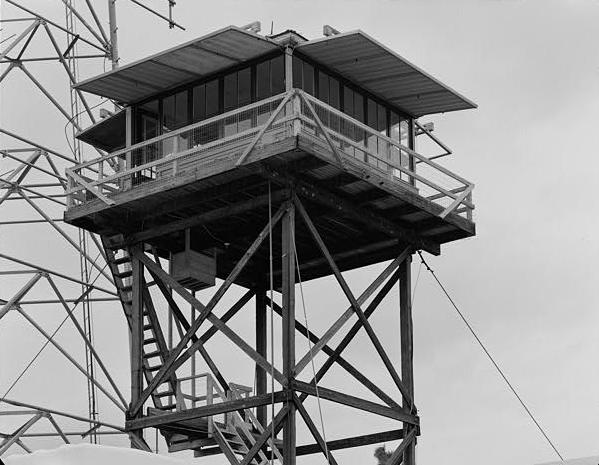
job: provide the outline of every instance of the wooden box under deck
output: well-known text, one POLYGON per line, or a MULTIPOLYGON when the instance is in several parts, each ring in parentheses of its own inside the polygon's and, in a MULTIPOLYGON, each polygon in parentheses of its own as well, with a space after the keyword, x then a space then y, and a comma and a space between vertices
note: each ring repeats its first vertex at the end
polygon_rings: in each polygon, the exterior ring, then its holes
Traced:
MULTIPOLYGON (((343 155, 341 167, 329 142, 320 134, 303 126, 299 132, 292 119, 266 131, 240 167, 235 164, 251 142, 250 138, 235 139, 198 152, 188 149, 184 166, 179 161, 176 174, 155 179, 109 196, 115 204, 109 205, 98 198, 68 208, 64 221, 108 237, 115 249, 143 241, 156 247, 162 257, 185 250, 185 228, 191 228, 191 248, 198 251, 215 248, 217 252, 217 277, 225 278, 259 232, 269 221, 269 188, 272 212, 288 198, 290 186, 306 206, 315 224, 342 270, 353 269, 393 258, 408 245, 439 254, 441 244, 475 235, 475 226, 472 221, 454 211, 443 217, 444 206, 422 196, 413 186, 355 157, 343 155)), ((330 269, 298 217, 296 243, 303 281, 330 274, 330 269)), ((258 251, 257 256, 238 278, 237 284, 250 287, 266 269, 268 261, 268 243, 258 251)), ((280 234, 274 233, 274 257, 280 256, 280 234)), ((168 172, 174 164, 167 158, 158 173, 168 172)))

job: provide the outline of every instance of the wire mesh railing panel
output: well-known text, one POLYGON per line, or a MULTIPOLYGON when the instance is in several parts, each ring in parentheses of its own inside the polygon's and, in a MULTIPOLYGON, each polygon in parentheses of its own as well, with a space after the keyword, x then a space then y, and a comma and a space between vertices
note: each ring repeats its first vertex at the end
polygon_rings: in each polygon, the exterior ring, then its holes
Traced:
MULTIPOLYGON (((188 171, 201 169, 204 156, 218 152, 220 148, 249 144, 269 120, 286 95, 282 94, 180 129, 172 131, 105 156, 76 166, 70 173, 69 207, 80 205, 103 196, 107 198, 116 193, 133 189, 140 185, 184 174, 188 171)), ((271 123, 269 129, 279 129, 283 120, 288 120, 292 109, 285 106, 271 123)))
POLYGON ((312 97, 302 92, 303 97, 300 106, 302 125, 302 131, 320 138, 327 143, 332 143, 338 152, 368 165, 382 175, 399 182, 405 187, 413 189, 420 195, 447 209, 452 206, 452 210, 471 220, 473 206, 471 199, 472 184, 467 181, 389 137, 383 132, 379 132, 312 97), (327 132, 327 138, 323 132, 323 127, 327 132), (468 194, 461 199, 463 192, 468 194))
POLYGON ((287 126, 290 130, 297 120, 302 132, 322 140, 323 145, 331 145, 328 149, 345 158, 354 160, 392 181, 443 207, 442 217, 453 211, 471 220, 473 207, 471 200, 472 184, 438 164, 373 128, 356 120, 300 90, 293 90, 288 93, 279 95, 154 138, 92 161, 81 164, 69 171, 69 207, 83 204, 99 197, 106 201, 116 193, 133 189, 140 185, 179 176, 191 171, 209 169, 212 162, 207 157, 225 154, 233 159, 260 135, 260 144, 267 144, 277 140, 271 136, 287 126))

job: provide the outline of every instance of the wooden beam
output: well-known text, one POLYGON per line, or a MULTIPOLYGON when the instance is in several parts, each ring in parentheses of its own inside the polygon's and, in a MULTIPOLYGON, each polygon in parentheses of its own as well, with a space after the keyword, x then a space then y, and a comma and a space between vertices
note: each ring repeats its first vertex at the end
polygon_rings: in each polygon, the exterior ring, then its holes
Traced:
MULTIPOLYGON (((141 247, 138 246, 128 252, 132 255, 132 294, 131 317, 130 357, 131 371, 131 403, 127 414, 128 418, 136 418, 140 416, 138 412, 132 410, 134 406, 141 401, 143 388, 143 335, 144 331, 143 326, 143 312, 144 306, 143 297, 145 284, 144 277, 144 267, 135 253, 141 253, 141 247)), ((143 437, 143 429, 131 431, 134 436, 139 436, 143 437)), ((136 447, 135 441, 132 441, 132 447, 136 447)))
MULTIPOLYGON (((289 390, 296 376, 295 367, 295 258, 295 205, 289 201, 285 214, 282 219, 282 244, 281 248, 282 258, 282 279, 281 283, 282 291, 282 338, 283 352, 282 356, 284 387, 289 390)), ((296 465, 295 451, 296 445, 296 408, 291 396, 286 404, 288 411, 283 426, 283 462, 287 465, 296 465)))
MULTIPOLYGON (((294 393, 293 398, 296 407, 303 419, 310 432, 316 441, 324 456, 326 461, 331 465, 337 465, 337 461, 330 452, 323 437, 309 415, 302 403, 294 393)), ((297 455, 297 449, 296 452, 297 455)))
POLYGON ((406 452, 413 444, 416 438, 417 434, 417 428, 412 428, 406 435, 404 439, 397 448, 389 459, 387 460, 386 465, 399 465, 401 464, 406 452))
MULTIPOLYGON (((414 399, 413 356, 413 326, 411 302, 412 298, 411 291, 412 287, 411 280, 411 267, 412 259, 410 254, 401 264, 399 269, 400 273, 399 287, 400 303, 400 325, 401 347, 401 363, 402 379, 412 399, 414 399)), ((405 447, 403 454, 403 465, 415 465, 415 441, 410 441, 405 447)), ((404 423, 404 430, 409 434, 414 430, 414 426, 404 423)), ((415 414, 415 409, 404 400, 403 405, 405 409, 412 409, 415 414)))
MULTIPOLYGON (((144 391, 137 403, 132 406, 131 413, 135 414, 142 407, 143 403, 163 380, 172 373, 174 363, 201 325, 209 316, 214 308, 262 243, 269 232, 269 224, 267 224, 236 265, 206 306, 189 293, 185 288, 169 275, 159 266, 141 251, 137 250, 134 255, 149 269, 161 279, 191 305, 198 309, 200 313, 190 328, 177 345, 171 352, 170 356, 144 391)), ((287 205, 282 205, 275 214, 269 223, 276 224, 284 214, 287 205)))
POLYGON ((372 343, 396 385, 404 398, 412 405, 413 403, 410 394, 404 385, 381 343, 362 310, 330 254, 320 235, 316 229, 299 199, 295 195, 294 202, 301 216, 319 247, 329 263, 332 271, 346 296, 350 302, 362 325, 365 329, 372 343))
MULTIPOLYGON (((397 429, 378 433, 349 437, 337 440, 327 441, 327 447, 329 451, 363 446, 365 445, 376 444, 384 442, 388 442, 403 438, 404 434, 402 429, 397 429)), ((321 448, 319 444, 308 444, 306 445, 301 445, 296 447, 296 455, 300 456, 313 454, 321 452, 321 448)))
MULTIPOLYGON (((136 233, 122 237, 120 236, 114 236, 109 239, 109 246, 112 248, 121 248, 143 241, 147 241, 151 239, 193 227, 213 222, 226 217, 243 214, 262 206, 268 205, 269 201, 268 195, 261 195, 247 201, 224 207, 219 208, 206 212, 184 218, 184 219, 161 225, 136 233)), ((272 193, 272 202, 280 202, 286 194, 280 190, 272 193)))
MULTIPOLYGON (((296 375, 299 375, 301 372, 320 351, 334 336, 345 324, 351 317, 355 313, 351 305, 330 327, 320 339, 296 365, 296 375)), ((406 248, 399 257, 396 258, 388 268, 388 269, 392 266, 396 266, 410 253, 410 249, 406 248)), ((357 299, 358 305, 363 305, 370 296, 370 293, 363 292, 357 299)), ((375 282, 378 286, 384 280, 379 277, 375 282)))
MULTIPOLYGON (((318 396, 322 399, 330 400, 330 401, 348 406, 371 413, 415 425, 419 425, 419 418, 402 408, 393 408, 370 401, 366 400, 324 387, 318 385, 318 396)), ((307 394, 311 396, 317 396, 317 391, 315 386, 301 381, 295 380, 293 385, 296 390, 307 394)))
POLYGON ((419 235, 413 230, 399 225, 383 216, 335 194, 323 188, 307 182, 282 170, 263 166, 259 170, 263 176, 277 183, 287 185, 293 185, 297 195, 329 208, 353 220, 370 229, 385 233, 391 237, 400 239, 435 255, 440 253, 440 245, 419 235))
POLYGON ((289 395, 284 391, 276 391, 274 394, 270 393, 258 396, 258 395, 230 401, 193 408, 178 412, 147 416, 138 419, 134 419, 126 421, 125 426, 126 430, 133 430, 164 425, 213 416, 235 411, 240 411, 262 405, 270 405, 274 396, 274 402, 277 404, 285 401, 289 395))
MULTIPOLYGON (((273 419, 273 421, 267 426, 262 434, 258 437, 241 462, 240 465, 249 465, 253 460, 255 456, 262 448, 268 440, 270 438, 274 435, 276 436, 282 422, 288 414, 289 410, 289 404, 287 403, 277 414, 273 419)), ((289 462, 283 462, 287 465, 289 462)))
MULTIPOLYGON (((255 334, 256 352, 266 359, 267 356, 267 298, 266 293, 267 291, 265 283, 258 285, 255 292, 255 334)), ((267 393, 267 372, 256 363, 255 369, 256 389, 256 394, 259 395, 267 393)), ((264 426, 267 418, 267 406, 259 406, 256 413, 258 422, 264 426)))

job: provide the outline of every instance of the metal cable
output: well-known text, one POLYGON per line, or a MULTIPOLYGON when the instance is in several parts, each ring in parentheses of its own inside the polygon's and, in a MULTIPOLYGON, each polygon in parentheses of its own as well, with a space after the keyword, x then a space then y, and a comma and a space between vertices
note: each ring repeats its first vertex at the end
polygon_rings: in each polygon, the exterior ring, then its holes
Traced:
POLYGON ((268 205, 269 223, 269 276, 270 312, 270 323, 271 335, 270 339, 271 357, 271 438, 271 465, 275 464, 274 463, 275 433, 274 420, 275 399, 274 394, 274 366, 275 362, 274 351, 274 291, 273 264, 273 239, 272 216, 272 206, 271 183, 269 179, 268 184, 268 191, 269 201, 268 205))
POLYGON ((464 315, 460 310, 448 292, 423 257, 421 251, 418 251, 421 261, 433 277, 456 311, 459 316, 493 365, 499 374, 505 382, 509 389, 514 395, 547 442, 563 463, 564 459, 556 447, 516 390, 485 346, 464 315))
POLYGON ((317 381, 317 377, 315 367, 312 343, 310 337, 310 333, 307 314, 302 282, 297 251, 295 239, 295 234, 292 234, 292 241, 294 249, 295 260, 299 284, 304 317, 304 321, 306 329, 306 337, 309 349, 314 382, 318 406, 322 432, 326 459, 330 465, 330 457, 326 438, 326 434, 323 417, 321 403, 317 381))

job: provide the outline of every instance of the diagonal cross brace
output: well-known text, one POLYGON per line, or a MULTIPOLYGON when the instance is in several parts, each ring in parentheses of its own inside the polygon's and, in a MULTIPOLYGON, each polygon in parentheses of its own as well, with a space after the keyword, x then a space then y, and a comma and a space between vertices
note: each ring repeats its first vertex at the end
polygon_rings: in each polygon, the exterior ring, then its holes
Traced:
POLYGON ((329 264, 344 293, 350 302, 354 310, 365 329, 371 341, 393 380, 411 409, 413 408, 413 401, 409 392, 401 380, 396 370, 384 349, 381 343, 364 314, 359 303, 354 296, 318 232, 299 199, 294 196, 294 202, 305 223, 329 264))
POLYGON ((288 207, 288 201, 280 207, 271 220, 263 229, 241 259, 237 264, 206 306, 194 297, 188 291, 141 251, 137 250, 132 255, 138 259, 150 270, 166 283, 185 300, 201 312, 176 347, 172 350, 168 359, 141 395, 137 402, 131 406, 130 413, 133 417, 138 412, 154 390, 160 385, 173 370, 174 365, 177 359, 198 329, 211 313, 214 308, 265 239, 268 235, 271 224, 276 224, 281 218, 288 207))

